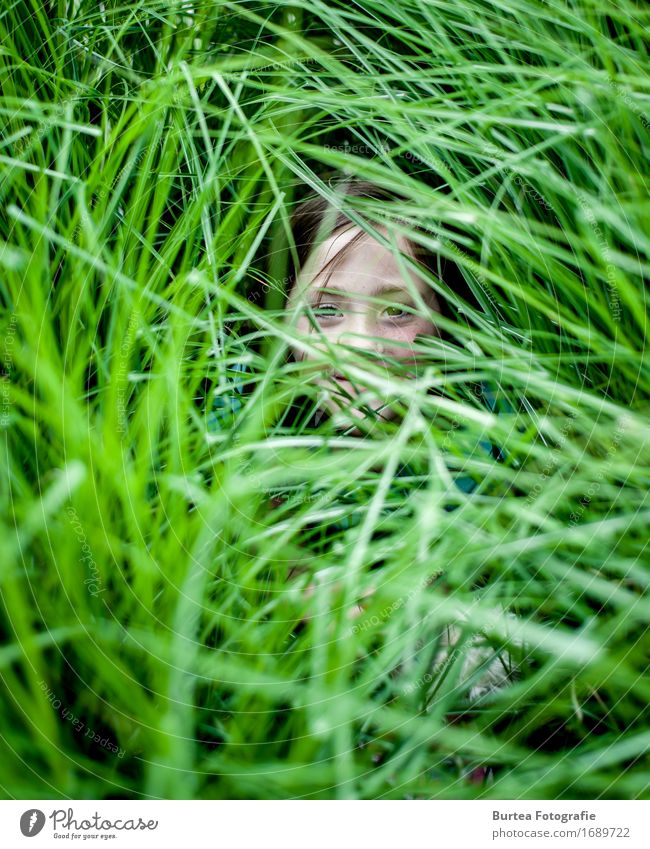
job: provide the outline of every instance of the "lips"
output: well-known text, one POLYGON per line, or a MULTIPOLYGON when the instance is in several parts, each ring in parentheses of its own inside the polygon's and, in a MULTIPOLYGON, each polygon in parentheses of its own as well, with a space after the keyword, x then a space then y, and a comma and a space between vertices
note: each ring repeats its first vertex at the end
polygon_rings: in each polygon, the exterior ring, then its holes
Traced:
POLYGON ((339 387, 340 392, 335 389, 333 391, 336 396, 340 396, 341 392, 350 396, 355 396, 358 391, 353 383, 342 375, 337 373, 330 376, 331 382, 335 387, 339 387))
POLYGON ((341 385, 345 385, 346 388, 352 388, 352 384, 350 380, 339 374, 335 374, 331 376, 335 382, 341 385))

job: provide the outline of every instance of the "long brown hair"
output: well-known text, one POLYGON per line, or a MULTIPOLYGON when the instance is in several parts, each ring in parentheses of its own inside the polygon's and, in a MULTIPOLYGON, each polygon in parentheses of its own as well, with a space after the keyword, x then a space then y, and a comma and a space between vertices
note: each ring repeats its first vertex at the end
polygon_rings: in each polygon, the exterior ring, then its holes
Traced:
MULTIPOLYGON (((318 193, 313 193, 302 200, 295 208, 289 221, 296 251, 295 260, 290 252, 289 269, 280 293, 286 305, 299 274, 312 251, 317 245, 340 230, 358 226, 345 210, 338 208, 338 199, 344 196, 383 201, 388 205, 408 202, 407 198, 366 180, 348 177, 329 183, 336 197, 337 203, 318 193)), ((405 252, 420 265, 474 307, 479 307, 459 268, 452 260, 440 256, 428 250, 418 242, 405 237, 405 252)), ((356 242, 366 234, 360 227, 359 232, 336 253, 320 271, 328 270, 330 274, 356 242)), ((436 300, 441 314, 449 318, 458 319, 458 313, 441 292, 436 292, 436 300)), ((302 415, 300 404, 292 403, 284 417, 283 425, 289 426, 302 415)), ((441 338, 454 343, 454 338, 443 328, 439 328, 438 333, 441 338)), ((356 205, 355 212, 363 219, 375 223, 356 205)), ((411 229, 427 234, 431 232, 422 227, 411 225, 411 229)), ((262 292, 253 290, 252 300, 257 300, 262 292)), ((290 350, 287 355, 289 360, 294 360, 294 355, 290 350)), ((309 427, 317 421, 319 417, 314 417, 310 422, 309 427)), ((401 221, 399 214, 395 214, 393 220, 401 221)), ((439 391, 432 387, 431 392, 439 391)))
MULTIPOLYGON (((319 242, 341 230, 357 226, 346 211, 335 207, 330 200, 315 192, 303 200, 295 209, 291 217, 291 229, 296 249, 297 263, 290 258, 290 269, 284 289, 285 303, 291 293, 299 273, 311 252, 319 242)), ((448 287, 474 308, 478 308, 478 302, 467 284, 459 267, 450 259, 437 255, 412 239, 405 238, 406 252, 423 268, 437 278, 443 280, 448 287)), ((385 201, 389 205, 401 201, 406 202, 407 198, 394 191, 390 191, 367 180, 347 177, 330 184, 336 195, 385 201)), ((346 243, 327 263, 321 271, 329 270, 328 278, 347 253, 366 233, 360 228, 359 233, 346 243)), ((436 298, 441 314, 448 318, 458 318, 457 312, 443 295, 437 291, 436 298)), ((413 228, 416 232, 427 233, 426 229, 417 225, 413 228)), ((361 218, 368 219, 357 206, 357 211, 361 218)), ((450 338, 447 333, 441 332, 442 338, 450 338)))

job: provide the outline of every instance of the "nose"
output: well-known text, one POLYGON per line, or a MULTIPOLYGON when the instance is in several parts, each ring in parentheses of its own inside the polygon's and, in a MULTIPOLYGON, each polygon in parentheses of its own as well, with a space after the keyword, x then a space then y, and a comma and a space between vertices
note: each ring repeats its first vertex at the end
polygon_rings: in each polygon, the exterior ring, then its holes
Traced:
POLYGON ((336 340, 337 344, 343 345, 362 350, 375 350, 377 346, 374 340, 370 339, 367 335, 347 332, 342 332, 336 340))
POLYGON ((383 356, 385 348, 378 339, 369 338, 378 332, 373 328, 367 328, 363 330, 355 328, 354 331, 346 330, 339 335, 337 341, 338 343, 347 345, 351 348, 362 353, 362 358, 357 364, 358 367, 364 368, 364 361, 375 366, 378 366, 384 363, 383 356))
POLYGON ((377 341, 372 337, 376 334, 366 316, 362 312, 355 314, 349 314, 346 318, 344 326, 341 327, 336 339, 337 344, 342 344, 361 350, 376 351, 378 347, 377 341))

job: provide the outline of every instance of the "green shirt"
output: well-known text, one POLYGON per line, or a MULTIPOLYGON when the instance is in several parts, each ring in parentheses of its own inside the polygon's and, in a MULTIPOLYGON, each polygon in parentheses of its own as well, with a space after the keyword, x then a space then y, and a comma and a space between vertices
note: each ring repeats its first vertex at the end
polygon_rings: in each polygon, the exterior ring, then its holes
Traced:
MULTIPOLYGON (((207 430, 213 433, 231 429, 236 422, 237 417, 245 404, 244 385, 250 370, 244 363, 238 362, 228 369, 228 385, 225 390, 215 395, 207 416, 207 430)), ((361 509, 354 509, 367 503, 363 495, 363 485, 357 485, 350 491, 339 497, 338 505, 350 504, 350 513, 331 524, 332 530, 345 530, 359 523, 362 513, 361 509)), ((399 504, 403 503, 403 497, 413 491, 413 480, 407 480, 416 476, 415 472, 407 463, 399 465, 389 491, 389 501, 399 504)), ((455 484, 459 490, 467 494, 471 493, 478 485, 477 479, 469 475, 460 475, 455 478, 455 484)), ((482 383, 482 395, 490 411, 499 412, 495 393, 487 384, 482 383)), ((481 440, 478 445, 488 455, 496 459, 502 459, 505 452, 486 440, 481 440)), ((458 505, 446 504, 445 510, 453 510, 458 505)), ((384 512, 390 512, 393 507, 389 504, 384 508, 384 512)), ((270 494, 280 498, 280 492, 270 494)), ((315 493, 311 493, 309 498, 313 500, 315 493)), ((507 404, 502 403, 502 407, 508 409, 507 404)), ((293 497, 289 494, 288 501, 293 497)))

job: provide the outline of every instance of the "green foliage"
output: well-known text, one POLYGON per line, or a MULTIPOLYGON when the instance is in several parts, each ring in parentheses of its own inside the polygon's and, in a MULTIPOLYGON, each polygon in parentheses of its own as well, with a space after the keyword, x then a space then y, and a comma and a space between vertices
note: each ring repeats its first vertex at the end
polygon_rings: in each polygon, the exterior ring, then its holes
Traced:
MULTIPOLYGON (((0 785, 7 798, 73 798, 640 798, 648 795, 648 529, 650 473, 646 287, 650 258, 646 175, 650 144, 649 9, 635 2, 480 0, 284 4, 17 0, 1 16, 0 240, 2 504, 0 587, 2 726, 0 785), (427 366, 408 386, 369 365, 367 379, 402 407, 396 422, 320 420, 310 420, 319 400, 309 374, 286 354, 297 334, 283 321, 284 291, 293 248, 287 223, 295 201, 314 188, 331 197, 329 178, 342 173, 370 179, 405 198, 390 210, 419 242, 459 268, 473 304, 443 275, 430 280, 455 313, 439 322, 448 334, 417 343, 427 366), (242 405, 229 406, 218 430, 208 418, 215 397, 228 398, 235 364, 250 368, 242 405), (469 691, 500 658, 520 667, 511 683, 470 700, 469 691), (457 649, 440 665, 441 633, 450 624, 461 634, 457 649), (480 634, 483 666, 469 670, 465 659, 480 634), (467 780, 480 765, 492 767, 488 782, 467 780), (476 387, 493 391, 494 411, 476 387)), ((339 350, 321 357, 359 375, 359 353, 339 350)), ((386 207, 349 202, 350 211, 380 223, 386 207)))

